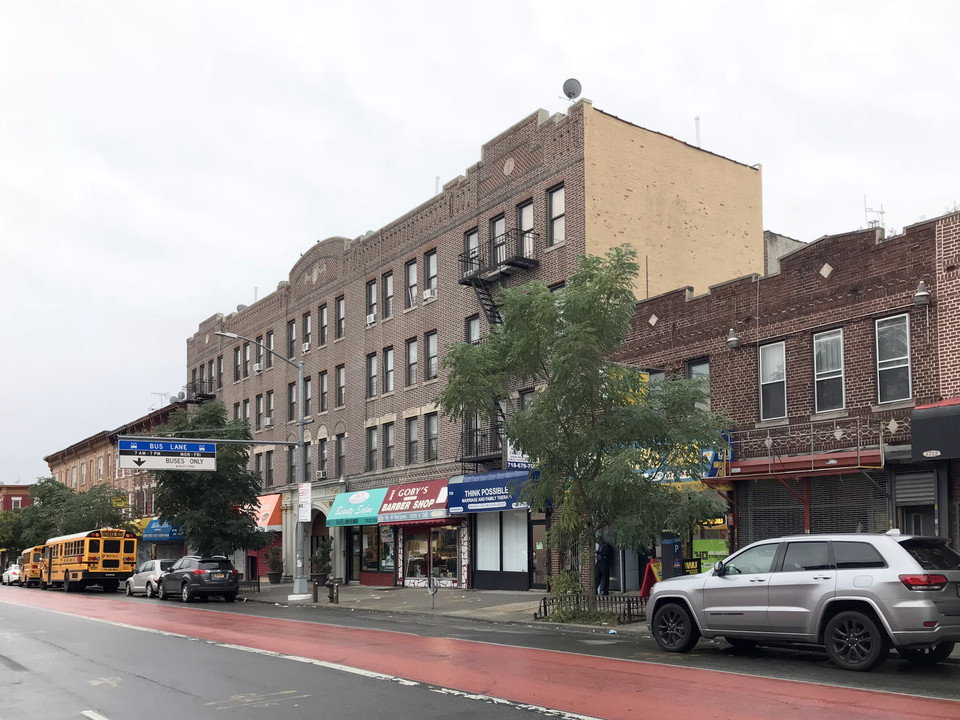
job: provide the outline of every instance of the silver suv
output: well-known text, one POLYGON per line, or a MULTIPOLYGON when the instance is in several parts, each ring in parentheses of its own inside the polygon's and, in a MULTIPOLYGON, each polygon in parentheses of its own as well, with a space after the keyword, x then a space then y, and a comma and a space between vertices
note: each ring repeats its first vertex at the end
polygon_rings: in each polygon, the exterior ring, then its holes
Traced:
POLYGON ((659 646, 670 653, 691 651, 700 637, 723 637, 734 647, 749 647, 765 643, 797 643, 823 646, 833 663, 846 670, 872 670, 885 661, 892 646, 908 661, 935 662, 948 658, 960 636, 960 555, 941 538, 901 535, 897 529, 883 534, 805 535, 760 541, 740 550, 705 573, 667 579, 655 584, 647 605, 648 627, 659 646))

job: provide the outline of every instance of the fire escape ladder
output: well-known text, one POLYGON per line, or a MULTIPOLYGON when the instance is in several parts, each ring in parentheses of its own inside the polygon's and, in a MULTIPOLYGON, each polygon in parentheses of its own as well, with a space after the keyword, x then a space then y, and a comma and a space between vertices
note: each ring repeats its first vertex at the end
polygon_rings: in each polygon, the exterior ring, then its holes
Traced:
POLYGON ((503 322, 489 286, 482 278, 473 278, 471 284, 475 291, 479 304, 483 310, 489 326, 499 325, 503 322))

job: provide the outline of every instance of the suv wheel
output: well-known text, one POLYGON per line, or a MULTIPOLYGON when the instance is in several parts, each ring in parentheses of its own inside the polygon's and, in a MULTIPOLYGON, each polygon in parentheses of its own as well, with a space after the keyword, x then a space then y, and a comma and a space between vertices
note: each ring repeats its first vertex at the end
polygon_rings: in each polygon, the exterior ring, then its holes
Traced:
POLYGON ((236 601, 237 597, 237 593, 228 593, 223 596, 225 602, 231 603, 236 601))
POLYGON ((689 613, 683 606, 675 603, 666 603, 657 609, 654 615, 652 627, 654 639, 661 649, 670 652, 687 652, 693 648, 699 640, 700 634, 689 613))
POLYGON ((148 581, 146 584, 146 598, 153 598, 156 594, 152 584, 148 581))
POLYGON ((169 596, 167 592, 166 587, 162 581, 158 585, 158 597, 161 601, 166 600, 169 596))
POLYGON ((854 671, 867 671, 876 668, 886 660, 889 650, 889 640, 874 620, 867 615, 857 611, 847 611, 836 614, 826 625, 824 638, 827 654, 834 663, 842 669, 854 671))
POLYGON ((952 653, 956 644, 952 642, 944 642, 930 648, 921 649, 901 648, 897 649, 898 654, 905 660, 913 663, 922 664, 934 664, 947 659, 952 653))
POLYGON ((181 598, 182 602, 186 603, 190 603, 193 598, 188 582, 184 582, 181 586, 181 598))

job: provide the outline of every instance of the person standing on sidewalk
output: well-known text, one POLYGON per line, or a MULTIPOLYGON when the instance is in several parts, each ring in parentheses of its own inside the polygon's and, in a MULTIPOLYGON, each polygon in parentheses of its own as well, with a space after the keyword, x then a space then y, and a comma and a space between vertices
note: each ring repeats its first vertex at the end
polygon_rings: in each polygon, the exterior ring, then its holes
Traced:
POLYGON ((595 579, 596 593, 603 595, 609 595, 609 583, 613 549, 606 539, 602 539, 596 554, 595 579))

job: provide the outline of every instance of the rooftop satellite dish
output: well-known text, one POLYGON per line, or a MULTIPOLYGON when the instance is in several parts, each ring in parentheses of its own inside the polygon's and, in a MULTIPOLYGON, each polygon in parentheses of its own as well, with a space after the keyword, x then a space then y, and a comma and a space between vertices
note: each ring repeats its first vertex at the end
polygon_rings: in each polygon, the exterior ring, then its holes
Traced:
POLYGON ((186 395, 184 391, 180 391, 176 396, 179 401, 181 401, 185 399, 186 395))
POLYGON ((237 312, 240 312, 246 309, 249 306, 241 304, 236 307, 237 312))
POLYGON ((579 96, 582 90, 581 84, 576 78, 570 78, 563 83, 563 93, 568 99, 572 101, 579 96))

